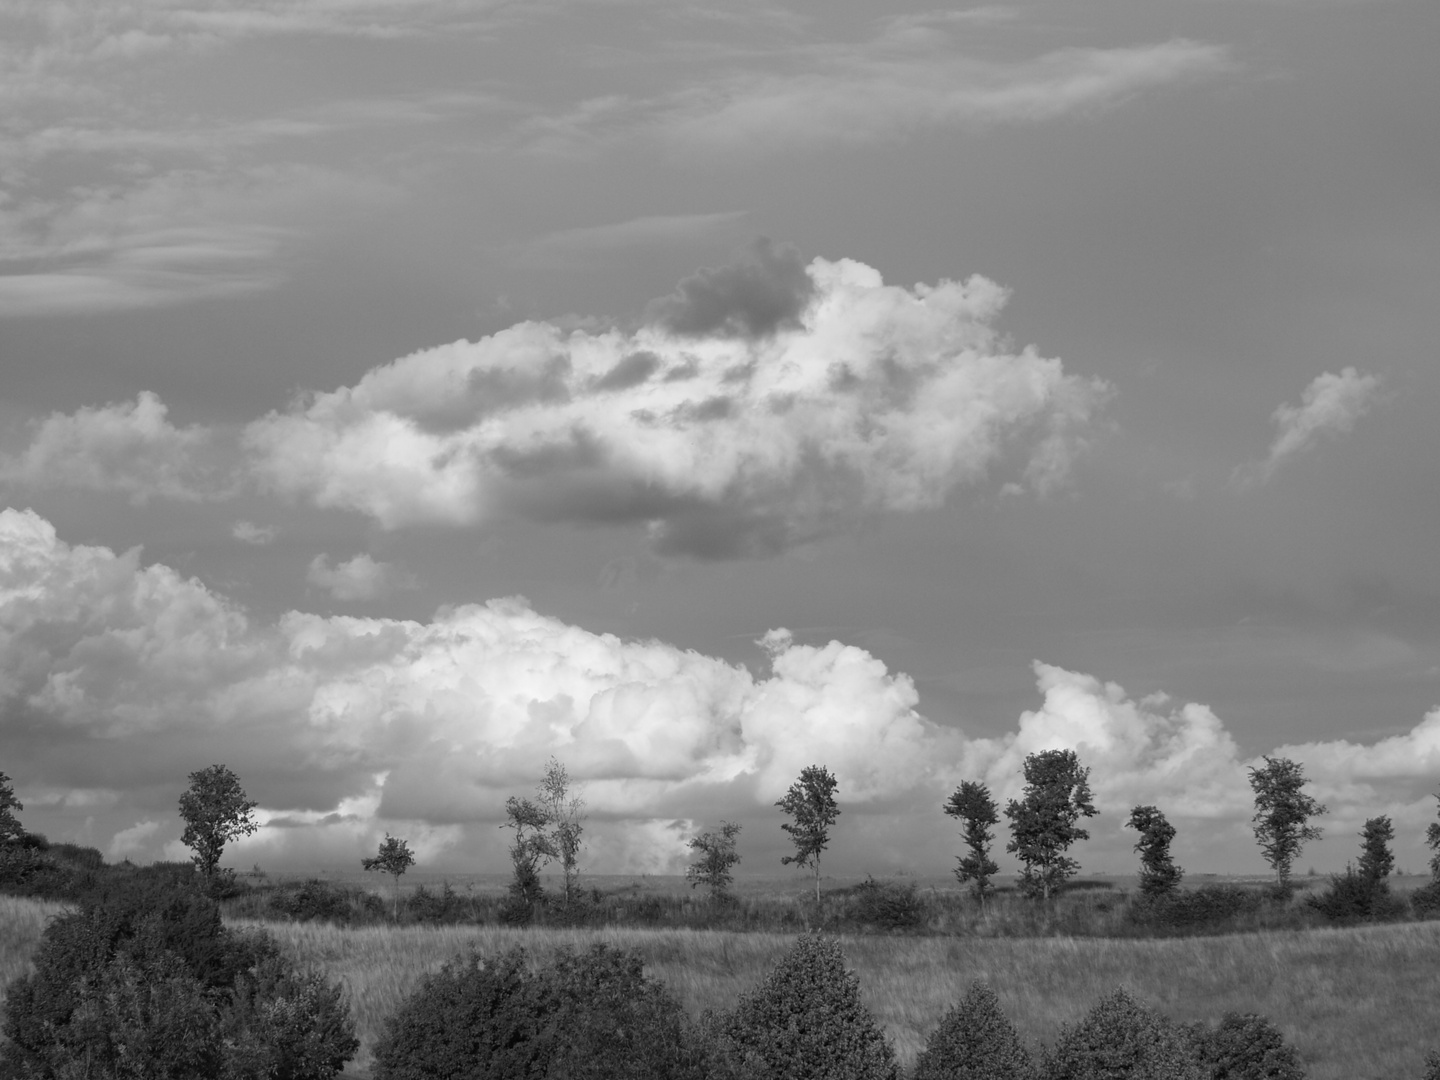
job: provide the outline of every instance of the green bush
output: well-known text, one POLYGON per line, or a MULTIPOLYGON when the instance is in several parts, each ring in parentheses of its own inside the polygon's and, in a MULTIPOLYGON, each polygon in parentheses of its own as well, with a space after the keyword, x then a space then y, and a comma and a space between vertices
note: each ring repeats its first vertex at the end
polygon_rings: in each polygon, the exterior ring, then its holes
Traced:
POLYGON ((1285 1042, 1279 1030, 1264 1015, 1227 1012, 1214 1030, 1198 1023, 1189 1028, 1198 1058, 1210 1080, 1304 1080, 1305 1073, 1298 1052, 1285 1042))
POLYGON ((1140 1004, 1123 989, 1119 989, 1103 1000, 1078 1024, 1064 1028, 1055 1047, 1045 1056, 1038 1074, 1041 1080, 1206 1080, 1206 1074, 1198 1062, 1189 1034, 1140 1004))
POLYGON ((1440 1080, 1440 1051, 1428 1053, 1425 1062, 1426 1071, 1420 1080, 1440 1080))
POLYGON ((1318 911, 1332 922, 1382 921, 1403 917, 1405 910, 1405 903, 1393 895, 1385 881, 1371 879, 1357 872, 1353 867, 1347 866, 1344 875, 1331 875, 1330 883, 1322 894, 1306 896, 1304 904, 1318 911))
POLYGON ((548 1077, 587 1080, 622 1076, 639 1080, 698 1080, 707 1075, 700 1041, 692 1037, 682 1011, 660 984, 645 977, 639 955, 601 944, 581 954, 562 949, 550 964, 532 971, 521 948, 488 958, 475 954, 455 958, 425 980, 388 1020, 375 1050, 375 1080, 435 1080, 452 1077, 484 1077, 504 1080, 548 1077))
POLYGON ((855 888, 856 914, 861 923, 887 930, 910 930, 922 925, 925 918, 924 904, 917 894, 915 882, 903 884, 877 881, 867 874, 867 880, 855 888))
POLYGON ((736 1007, 720 1024, 724 1036, 742 1059, 759 1060, 771 1074, 791 1080, 892 1080, 898 1075, 893 1050, 860 998, 858 981, 853 972, 846 970, 839 943, 813 932, 802 936, 755 992, 742 995, 736 1007))
POLYGON ((161 872, 114 877, 106 894, 50 921, 37 950, 33 971, 11 981, 4 1004, 0 1077, 34 1080, 67 1080, 72 1076, 172 1080, 321 1080, 335 1075, 359 1046, 342 996, 317 977, 295 974, 267 934, 230 932, 221 925, 217 904, 194 888, 195 880, 163 868, 161 872))
POLYGON ((929 1038, 915 1065, 911 1080, 1027 1080, 1033 1073, 1032 1059, 1015 1029, 1001 1009, 995 993, 984 983, 975 982, 958 1005, 952 1008, 929 1038))
POLYGON ((323 880, 308 879, 297 887, 282 887, 270 898, 269 905, 272 911, 298 921, 326 921, 338 923, 349 923, 352 913, 352 903, 346 892, 323 880))
POLYGON ((1257 913, 1264 902, 1263 893, 1232 884, 1207 884, 1193 890, 1183 890, 1169 895, 1143 899, 1131 909, 1132 917, 1139 922, 1164 928, 1184 930, 1223 923, 1257 913))
POLYGON ((1412 909, 1417 916, 1423 918, 1431 918, 1440 917, 1440 881, 1434 881, 1414 890, 1409 897, 1412 909))

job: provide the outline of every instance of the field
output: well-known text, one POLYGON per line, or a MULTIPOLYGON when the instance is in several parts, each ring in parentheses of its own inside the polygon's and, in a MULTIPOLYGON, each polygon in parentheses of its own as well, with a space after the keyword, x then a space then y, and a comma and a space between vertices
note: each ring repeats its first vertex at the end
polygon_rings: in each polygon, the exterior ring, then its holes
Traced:
MULTIPOLYGON (((1213 1020, 1229 1009, 1267 1014, 1300 1050, 1313 1080, 1402 1080, 1420 1077, 1425 1049, 1440 1045, 1440 922, 1339 929, 1311 929, 1170 940, 859 935, 841 938, 869 1006, 891 1035, 902 1062, 908 1065, 942 1015, 973 979, 989 981, 1025 1037, 1038 1042, 1052 1041, 1062 1024, 1078 1019, 1097 998, 1121 984, 1178 1021, 1213 1020)), ((323 969, 348 987, 364 1046, 351 1074, 362 1077, 383 1019, 424 974, 467 947, 490 951, 521 944, 539 957, 560 946, 603 941, 636 949, 646 958, 648 972, 663 980, 690 1011, 731 1006, 737 994, 756 985, 793 939, 793 935, 680 930, 453 927, 338 927, 312 923, 273 923, 266 926, 302 961, 323 969)), ((0 979, 7 981, 23 969, 47 918, 61 906, 0 896, 0 979)))

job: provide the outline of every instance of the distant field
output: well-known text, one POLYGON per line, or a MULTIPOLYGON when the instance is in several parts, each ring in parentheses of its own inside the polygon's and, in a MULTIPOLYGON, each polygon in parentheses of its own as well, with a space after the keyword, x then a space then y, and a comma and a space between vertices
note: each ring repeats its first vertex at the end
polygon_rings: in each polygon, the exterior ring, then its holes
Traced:
MULTIPOLYGON (((1122 984, 1176 1020, 1213 1020, 1228 1009, 1266 1013, 1302 1051, 1312 1080, 1406 1080, 1420 1077, 1425 1049, 1440 1046, 1440 922, 1169 940, 1046 939, 862 936, 841 938, 870 1008, 885 1026, 908 1065, 946 1009, 975 978, 991 982, 1021 1033, 1034 1041, 1051 1042, 1063 1023, 1077 1020, 1101 995, 1122 984)), ((665 981, 690 1011, 730 1006, 737 994, 756 985, 793 939, 791 935, 669 930, 574 930, 463 927, 339 928, 309 922, 266 925, 302 962, 316 965, 344 982, 350 993, 364 1044, 354 1075, 362 1075, 382 1021, 425 974, 462 949, 498 950, 519 943, 540 956, 561 945, 605 941, 639 950, 652 974, 665 981)), ((54 905, 0 898, 0 977, 8 981, 23 968, 54 905)))

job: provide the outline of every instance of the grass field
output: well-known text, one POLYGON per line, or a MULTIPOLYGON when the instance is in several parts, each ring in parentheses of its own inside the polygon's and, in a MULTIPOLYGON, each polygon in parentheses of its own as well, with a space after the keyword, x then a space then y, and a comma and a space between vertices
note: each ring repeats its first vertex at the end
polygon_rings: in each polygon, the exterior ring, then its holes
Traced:
MULTIPOLYGON (((841 939, 869 1006, 893 1038, 902 1063, 909 1064, 946 1009, 975 978, 991 982, 1020 1031, 1033 1042, 1051 1042, 1063 1023, 1075 1021, 1101 996, 1121 984, 1176 1020, 1214 1020, 1227 1010, 1264 1012, 1299 1047, 1313 1080, 1403 1080, 1420 1077, 1425 1050, 1440 1045, 1440 924, 1432 922, 1166 940, 861 936, 841 939)), ((519 943, 540 957, 558 947, 604 941, 640 951, 650 973, 664 981, 691 1012, 730 1007, 738 993, 754 987, 793 940, 792 935, 633 929, 583 930, 464 927, 341 928, 309 922, 266 925, 304 963, 316 965, 348 987, 364 1046, 352 1074, 363 1075, 382 1021, 425 974, 462 949, 499 950, 519 943)), ((0 897, 0 977, 7 981, 23 970, 47 918, 60 906, 0 897)))

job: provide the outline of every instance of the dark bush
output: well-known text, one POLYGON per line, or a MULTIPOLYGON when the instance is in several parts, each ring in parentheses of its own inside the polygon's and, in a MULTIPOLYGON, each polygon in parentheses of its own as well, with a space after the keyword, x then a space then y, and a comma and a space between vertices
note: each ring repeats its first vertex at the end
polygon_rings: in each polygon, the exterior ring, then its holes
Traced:
POLYGON ((1200 1023, 1189 1027, 1196 1054, 1209 1080, 1304 1080, 1305 1074, 1298 1052, 1285 1042, 1279 1030, 1263 1015, 1228 1012, 1213 1030, 1200 1023))
POLYGON ((939 1026, 930 1036, 914 1067, 910 1080, 1029 1080, 1033 1072, 1033 1063, 1015 1028, 1005 1016, 993 991, 985 984, 976 981, 959 1004, 949 1011, 939 1026))
POLYGON ((1426 1071, 1420 1080, 1440 1080, 1440 1051, 1428 1053, 1425 1062, 1426 1071))
POLYGON ((1435 881, 1427 884, 1411 892, 1409 897, 1412 909, 1416 915, 1422 918, 1431 918, 1440 917, 1440 881, 1435 881))
POLYGON ((473 915, 471 905, 454 890, 449 883, 445 881, 439 894, 431 892, 421 885, 407 900, 405 906, 410 915, 421 921, 439 923, 452 924, 470 920, 473 915))
POLYGON ((424 981, 387 1022, 375 1050, 375 1080, 435 1080, 452 1077, 483 1077, 503 1080, 548 1077, 588 1080, 622 1076, 639 1080, 698 1080, 707 1074, 699 1042, 690 1036, 682 1011, 660 984, 645 977, 639 955, 599 944, 583 954, 561 950, 552 963, 532 972, 523 949, 488 958, 474 954, 454 959, 424 981))
POLYGON ((297 887, 282 887, 270 898, 269 905, 273 911, 298 921, 326 921, 345 924, 350 921, 352 910, 351 901, 344 891, 323 880, 308 879, 297 887))
POLYGON ((887 930, 910 930, 922 925, 925 918, 924 905, 913 882, 903 884, 877 881, 867 874, 867 880, 855 888, 857 916, 862 923, 887 930))
POLYGON ((1120 989, 1102 1001, 1078 1024, 1064 1028, 1055 1047, 1045 1057, 1037 1074, 1043 1080, 1207 1080, 1187 1033, 1140 1004, 1124 990, 1120 989))
POLYGON ((230 1080, 316 1080, 334 1075, 359 1045, 338 989, 325 988, 316 977, 293 975, 271 938, 261 933, 232 933, 221 926, 217 904, 198 890, 191 868, 162 867, 109 878, 103 894, 50 921, 35 955, 34 970, 10 983, 4 1005, 4 1044, 0 1046, 0 1077, 51 1080, 86 1075, 120 1078, 226 1078, 230 1080), (264 1069, 251 1068, 236 1048, 265 1046, 264 1069), (246 992, 253 1007, 237 1011, 237 1003, 246 992))
POLYGON ((1143 924, 1172 929, 1192 929, 1210 925, 1221 924, 1257 913, 1266 900, 1261 892, 1232 884, 1207 884, 1193 890, 1182 890, 1169 895, 1142 899, 1130 909, 1132 918, 1143 924))
POLYGON ((1318 911, 1332 922, 1378 921, 1398 918, 1404 915, 1405 903, 1393 895, 1385 881, 1371 879, 1347 866, 1344 875, 1331 875, 1330 883, 1322 894, 1306 896, 1304 904, 1318 911))
POLYGON ((722 1021, 722 1032, 742 1058, 758 1058, 772 1074, 791 1080, 891 1080, 898 1075, 893 1051, 875 1020, 861 1002, 857 977, 846 969, 839 943, 813 932, 802 936, 755 992, 742 995, 734 1011, 722 1021))

